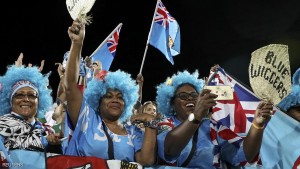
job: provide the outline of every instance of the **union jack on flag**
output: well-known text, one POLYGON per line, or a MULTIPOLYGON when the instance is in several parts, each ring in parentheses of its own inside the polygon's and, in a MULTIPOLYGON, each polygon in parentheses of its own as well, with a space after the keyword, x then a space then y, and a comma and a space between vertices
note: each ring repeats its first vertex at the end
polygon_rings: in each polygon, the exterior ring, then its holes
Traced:
POLYGON ((115 56, 117 47, 118 45, 119 36, 122 24, 121 22, 108 36, 100 45, 91 56, 93 62, 98 61, 100 61, 102 64, 102 70, 104 70, 108 71, 110 67, 115 56))
POLYGON ((166 8, 161 1, 159 1, 157 6, 157 10, 154 17, 154 22, 155 22, 163 26, 164 27, 169 27, 169 22, 171 22, 176 21, 167 10, 166 8))
POLYGON ((120 26, 110 37, 107 41, 107 46, 112 55, 115 56, 116 50, 118 43, 119 35, 121 28, 120 26))
POLYGON ((209 79, 212 79, 208 85, 227 85, 232 86, 234 90, 233 93, 233 100, 218 100, 217 105, 213 108, 212 113, 213 111, 212 117, 217 121, 221 122, 222 125, 226 126, 236 133, 239 134, 246 134, 249 130, 251 126, 252 121, 254 117, 255 111, 260 101, 255 95, 255 94, 248 89, 232 77, 225 72, 221 67, 218 67, 216 73, 211 72, 209 79))

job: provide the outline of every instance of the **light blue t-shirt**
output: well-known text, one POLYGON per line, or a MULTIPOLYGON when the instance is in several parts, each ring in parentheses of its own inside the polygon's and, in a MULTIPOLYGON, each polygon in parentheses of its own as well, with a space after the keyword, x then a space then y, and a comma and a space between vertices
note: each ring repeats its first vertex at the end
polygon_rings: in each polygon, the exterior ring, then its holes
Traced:
MULTIPOLYGON (((83 100, 80 111, 77 124, 71 139, 66 150, 66 155, 85 156, 93 156, 105 159, 109 159, 108 154, 108 140, 104 131, 100 115, 96 112, 83 100)), ((114 158, 117 160, 135 161, 135 152, 141 149, 143 140, 143 133, 140 129, 135 126, 131 125, 125 125, 125 128, 128 134, 126 135, 118 135, 112 132, 106 127, 109 135, 112 138, 114 151, 114 158)))
MULTIPOLYGON (((213 166, 214 162, 215 154, 220 153, 220 158, 221 164, 219 165, 224 165, 224 162, 231 164, 233 166, 238 166, 241 162, 245 162, 246 160, 243 149, 240 143, 239 144, 229 143, 228 141, 221 138, 217 136, 218 145, 216 147, 213 143, 210 137, 210 119, 203 119, 200 127, 198 130, 198 134, 197 145, 193 156, 189 163, 186 167, 192 168, 207 169, 214 169, 219 167, 213 166)), ((165 156, 164 149, 164 141, 169 131, 164 131, 158 135, 158 153, 159 157, 169 163, 176 163, 177 166, 181 166, 187 158, 192 148, 192 138, 189 142, 179 155, 173 157, 165 156)), ((177 126, 182 123, 175 117, 170 117, 174 122, 174 126, 177 126)))

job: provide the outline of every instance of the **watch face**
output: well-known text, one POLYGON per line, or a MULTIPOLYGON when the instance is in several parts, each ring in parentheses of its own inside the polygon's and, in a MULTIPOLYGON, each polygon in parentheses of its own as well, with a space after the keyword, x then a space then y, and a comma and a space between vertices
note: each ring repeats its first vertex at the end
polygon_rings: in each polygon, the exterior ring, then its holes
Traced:
POLYGON ((190 121, 193 121, 195 117, 193 113, 191 113, 188 117, 189 122, 190 121))
POLYGON ((150 123, 151 127, 156 128, 157 128, 158 124, 158 121, 156 120, 151 120, 150 123))
POLYGON ((145 127, 156 128, 158 127, 158 120, 150 120, 152 121, 145 122, 144 125, 145 127))

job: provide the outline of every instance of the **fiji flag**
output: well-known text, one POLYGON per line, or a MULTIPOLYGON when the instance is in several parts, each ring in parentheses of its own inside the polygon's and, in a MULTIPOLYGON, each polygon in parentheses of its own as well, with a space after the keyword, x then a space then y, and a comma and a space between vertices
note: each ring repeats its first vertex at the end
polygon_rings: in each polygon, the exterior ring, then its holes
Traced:
POLYGON ((102 70, 106 70, 108 71, 110 67, 115 56, 119 38, 119 34, 121 29, 122 23, 120 23, 111 33, 100 45, 90 57, 92 57, 92 60, 93 62, 98 60, 99 61, 102 63, 102 70))
POLYGON ((160 0, 158 0, 157 3, 152 25, 150 32, 151 32, 150 37, 149 44, 158 49, 164 54, 168 61, 170 61, 174 66, 173 56, 179 55, 180 51, 180 31, 179 26, 177 22, 174 17, 173 18, 169 12, 168 12, 166 8, 160 0))
POLYGON ((255 111, 260 101, 255 95, 255 94, 241 84, 232 77, 225 72, 220 66, 215 73, 211 72, 209 79, 209 85, 228 85, 233 87, 234 91, 233 96, 233 100, 221 100, 217 101, 217 105, 213 108, 213 112, 212 116, 216 121, 220 121, 221 123, 229 128, 236 133, 242 136, 242 135, 247 133, 251 127, 252 121, 254 117, 255 111))

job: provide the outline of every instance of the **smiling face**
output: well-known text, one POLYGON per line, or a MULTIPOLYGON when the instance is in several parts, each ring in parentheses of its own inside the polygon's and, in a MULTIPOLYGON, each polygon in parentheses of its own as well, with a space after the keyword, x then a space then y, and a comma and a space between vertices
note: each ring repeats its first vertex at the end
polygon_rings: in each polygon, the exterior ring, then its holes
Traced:
POLYGON ((18 114, 23 117, 26 121, 31 122, 34 118, 37 113, 38 107, 38 96, 36 91, 29 87, 23 87, 25 88, 21 88, 17 91, 15 93, 12 98, 12 111, 18 114))
POLYGON ((124 101, 122 93, 118 90, 108 89, 106 94, 104 95, 100 101, 100 113, 103 119, 107 119, 109 120, 114 121, 118 120, 124 111, 124 101))
POLYGON ((180 121, 184 121, 188 116, 189 114, 194 112, 196 102, 198 94, 194 87, 188 84, 184 84, 177 89, 172 102, 174 111, 176 112, 176 116, 180 121))

